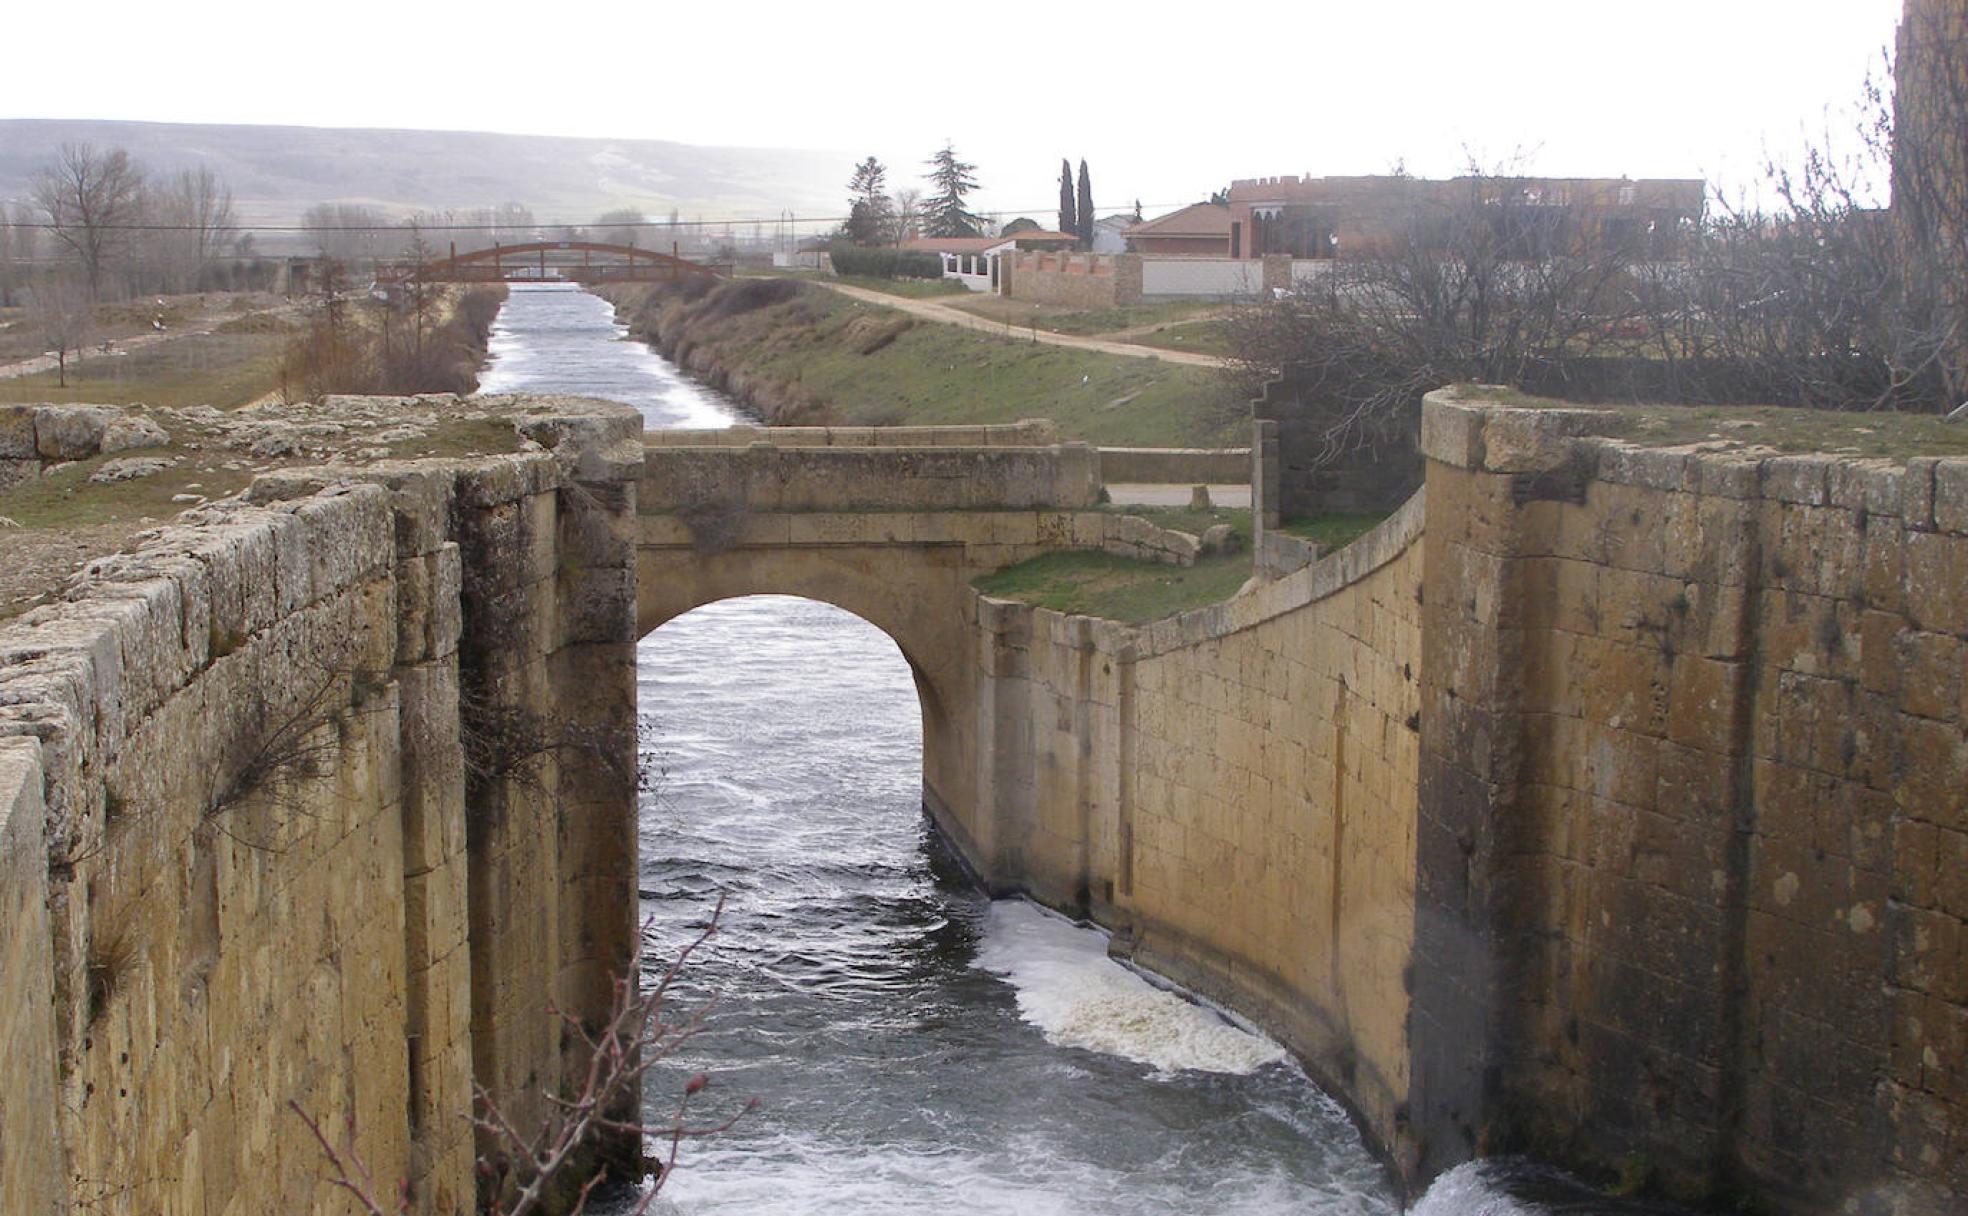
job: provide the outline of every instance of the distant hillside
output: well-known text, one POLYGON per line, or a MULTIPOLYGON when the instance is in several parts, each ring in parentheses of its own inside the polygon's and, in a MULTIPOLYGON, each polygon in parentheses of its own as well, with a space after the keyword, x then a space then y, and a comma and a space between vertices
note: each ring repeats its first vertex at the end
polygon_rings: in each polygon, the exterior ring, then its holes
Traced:
POLYGON ((122 146, 152 170, 169 172, 204 160, 228 180, 245 223, 290 223, 317 202, 367 203, 402 213, 420 209, 487 207, 509 200, 524 203, 543 221, 584 221, 615 207, 640 207, 659 218, 675 207, 686 217, 775 217, 783 208, 822 216, 838 210, 850 161, 834 154, 778 149, 703 147, 665 141, 528 136, 470 132, 62 120, 0 119, 0 200, 24 197, 31 174, 65 141, 88 141, 100 147, 122 146))

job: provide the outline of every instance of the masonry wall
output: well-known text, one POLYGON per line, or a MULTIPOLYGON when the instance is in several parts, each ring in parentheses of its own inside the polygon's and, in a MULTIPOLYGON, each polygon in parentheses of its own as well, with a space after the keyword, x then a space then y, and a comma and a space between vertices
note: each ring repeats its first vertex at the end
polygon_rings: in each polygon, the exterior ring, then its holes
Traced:
POLYGON ((1000 267, 1006 283, 1006 293, 1015 299, 1080 308, 1113 307, 1137 302, 1143 295, 1142 258, 1133 254, 1114 255, 1029 252, 1014 252, 1000 256, 1000 267))
POLYGON ((1405 971, 1410 955, 1419 671, 1400 657, 1419 653, 1422 504, 1418 501, 1344 553, 1220 606, 1138 629, 980 597, 977 606, 980 713, 992 743, 980 805, 997 807, 996 852, 980 868, 998 883, 1095 916, 1140 962, 1252 1017, 1300 1054, 1388 1146, 1398 1145, 1408 1087, 1405 971))
POLYGON ((1960 1138, 1968 1089, 1968 976, 1961 923, 1968 912, 1968 739, 1963 733, 1968 637, 1968 461, 1865 462, 1642 449, 1589 435, 1606 417, 1589 411, 1501 410, 1437 396, 1428 403, 1428 614, 1416 944, 1415 1085, 1426 1172, 1475 1151, 1522 1149, 1610 1176, 1636 1172, 1670 1193, 1722 1203, 1745 1197, 1789 1211, 1950 1211, 1968 1194, 1960 1138))
MULTIPOLYGON (((624 959, 634 891, 620 877, 634 856, 584 870, 585 888, 554 872, 523 917, 508 883, 469 845, 506 839, 538 818, 509 813, 497 781, 465 787, 475 719, 459 688, 475 671, 460 653, 497 614, 473 603, 473 585, 546 568, 511 607, 553 670, 599 651, 632 653, 632 529, 623 521, 616 546, 578 529, 521 530, 522 548, 470 551, 474 517, 564 521, 561 501, 632 508, 638 422, 630 417, 531 418, 522 424, 553 454, 401 465, 263 476, 246 501, 215 504, 151 535, 136 553, 97 560, 66 599, 0 628, 0 783, 9 801, 0 856, 0 915, 4 915, 0 1027, 21 1066, 0 1108, 7 1210, 175 1213, 355 1210, 323 1182, 323 1154, 288 1102, 297 1102, 338 1139, 352 1117, 357 1149, 384 1185, 409 1180, 418 1212, 466 1211, 475 1193, 468 1114, 476 1078, 516 1111, 535 1100, 511 1078, 554 1079, 564 1064, 556 1027, 525 1035, 517 1025, 552 998, 583 1017, 594 1013, 589 974, 603 956, 624 959), (615 881, 615 909, 565 908, 615 881), (41 1067, 60 1099, 43 1101, 41 1067), (479 957, 512 968, 492 977, 479 957)), ((526 711, 551 722, 580 717, 568 687, 616 712, 633 675, 627 660, 527 687, 526 711)), ((634 761, 629 711, 621 757, 539 770, 522 784, 577 808, 634 761)), ((617 783, 623 809, 557 822, 564 859, 596 828, 616 846, 634 802, 617 783)))

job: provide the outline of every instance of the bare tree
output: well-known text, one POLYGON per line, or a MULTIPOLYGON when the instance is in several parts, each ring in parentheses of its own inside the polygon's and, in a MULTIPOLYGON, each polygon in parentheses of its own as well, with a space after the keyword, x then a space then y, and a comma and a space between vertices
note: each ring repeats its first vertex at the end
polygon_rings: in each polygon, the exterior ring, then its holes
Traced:
POLYGON ((899 245, 921 236, 921 210, 922 190, 912 187, 898 189, 893 196, 893 242, 899 245))
POLYGON ((323 257, 352 266, 362 261, 372 261, 384 253, 386 239, 393 226, 381 210, 367 205, 344 203, 321 203, 311 207, 303 214, 302 225, 323 257))
POLYGON ((24 205, 16 205, 10 212, 0 208, 0 306, 13 306, 26 288, 39 256, 39 232, 33 212, 24 205))
POLYGON ((1321 462, 1331 463, 1359 447, 1404 440, 1416 430, 1422 393, 1457 380, 1516 384, 1558 362, 1621 349, 1640 303, 1628 286, 1631 272, 1647 252, 1644 232, 1629 236, 1587 222, 1576 212, 1541 195, 1532 179, 1473 169, 1444 189, 1396 190, 1388 208, 1396 217, 1392 235, 1361 255, 1327 262, 1318 280, 1285 298, 1239 308, 1227 324, 1241 381, 1252 397, 1288 366, 1301 391, 1322 403, 1321 462))
POLYGON ((83 269, 91 297, 100 299, 106 274, 116 257, 126 250, 141 213, 144 178, 142 169, 120 147, 101 153, 85 142, 61 144, 55 162, 39 170, 32 183, 32 197, 49 221, 55 239, 76 257, 83 269))
POLYGON ((93 297, 83 282, 74 276, 50 273, 38 279, 32 290, 31 314, 36 330, 42 339, 54 347, 58 362, 58 386, 66 387, 66 365, 68 352, 83 350, 94 334, 94 310, 93 297))
POLYGON ((149 190, 145 206, 146 219, 156 227, 142 243, 153 251, 149 260, 156 266, 166 291, 197 290, 217 259, 228 251, 238 234, 231 190, 209 166, 201 165, 196 168, 183 170, 149 190))

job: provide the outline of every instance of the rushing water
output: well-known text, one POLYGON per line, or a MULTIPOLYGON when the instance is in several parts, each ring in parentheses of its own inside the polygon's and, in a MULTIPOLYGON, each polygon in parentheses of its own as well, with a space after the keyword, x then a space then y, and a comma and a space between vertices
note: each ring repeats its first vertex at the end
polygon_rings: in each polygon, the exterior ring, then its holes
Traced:
MULTIPOLYGON (((638 650, 642 748, 658 776, 640 809, 641 894, 655 958, 667 958, 698 932, 720 892, 729 899, 718 936, 686 973, 685 1004, 716 998, 703 1033, 651 1080, 644 1098, 652 1120, 665 1117, 690 1074, 713 1074, 702 1108, 717 1113, 756 1095, 761 1106, 727 1134, 686 1145, 662 1203, 682 1213, 1077 1213, 1146 1216, 1246 1213, 1391 1214, 1399 1209, 1387 1180, 1346 1118, 1275 1045, 1149 983, 1105 957, 1103 936, 1022 902, 985 900, 940 856, 920 811, 920 712, 906 663, 883 633, 833 607, 787 597, 752 597, 704 607, 657 629, 638 650)), ((515 289, 495 329, 484 391, 581 392, 636 404, 654 426, 717 425, 731 409, 622 333, 603 301, 575 291, 515 289)))

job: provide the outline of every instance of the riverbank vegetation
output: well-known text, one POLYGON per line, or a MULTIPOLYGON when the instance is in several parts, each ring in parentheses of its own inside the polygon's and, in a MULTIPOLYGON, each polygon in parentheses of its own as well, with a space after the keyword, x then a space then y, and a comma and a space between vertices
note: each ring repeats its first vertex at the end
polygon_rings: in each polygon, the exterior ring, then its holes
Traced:
POLYGON ((276 370, 278 391, 284 401, 316 400, 329 393, 383 394, 466 393, 474 392, 492 326, 507 293, 503 284, 452 289, 411 283, 386 301, 348 299, 332 287, 300 330, 285 343, 276 370))
POLYGON ((918 425, 998 423, 1049 417, 1071 438, 1117 446, 1219 446, 1247 442, 1249 407, 1227 377, 1209 369, 1034 343, 1026 339, 931 323, 789 278, 604 289, 625 324, 680 365, 746 404, 767 422, 782 425, 918 425))

